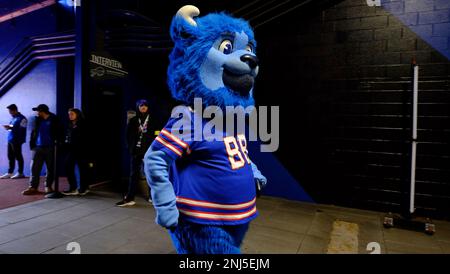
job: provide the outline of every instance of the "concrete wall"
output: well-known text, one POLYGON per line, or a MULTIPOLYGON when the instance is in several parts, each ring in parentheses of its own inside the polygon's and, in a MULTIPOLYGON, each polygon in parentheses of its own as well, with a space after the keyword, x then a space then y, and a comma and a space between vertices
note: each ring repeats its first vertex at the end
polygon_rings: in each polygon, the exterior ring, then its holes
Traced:
MULTIPOLYGON (((56 104, 56 61, 48 60, 39 63, 33 68, 17 83, 4 95, 0 99, 0 120, 1 124, 8 124, 11 118, 6 107, 10 104, 15 103, 19 109, 26 117, 30 118, 35 115, 31 108, 36 105, 42 103, 48 104, 51 110, 55 112, 56 104)), ((56 18, 54 9, 50 7, 14 19, 0 24, 0 35, 1 39, 0 46, 0 61, 4 59, 13 48, 26 37, 52 33, 56 32, 56 18)), ((0 173, 6 172, 8 167, 7 152, 7 131, 2 128, 0 131, 0 173)), ((30 153, 28 143, 30 130, 27 131, 27 142, 23 147, 25 162, 25 174, 29 174, 30 153)))

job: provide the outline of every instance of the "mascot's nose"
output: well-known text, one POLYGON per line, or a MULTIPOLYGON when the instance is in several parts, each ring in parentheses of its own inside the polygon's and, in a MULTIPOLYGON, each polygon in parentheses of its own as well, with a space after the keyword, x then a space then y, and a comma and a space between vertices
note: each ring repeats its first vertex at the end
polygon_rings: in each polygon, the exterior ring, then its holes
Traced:
POLYGON ((248 64, 251 69, 253 69, 257 67, 259 62, 258 58, 256 56, 248 54, 246 54, 240 57, 241 61, 248 64))

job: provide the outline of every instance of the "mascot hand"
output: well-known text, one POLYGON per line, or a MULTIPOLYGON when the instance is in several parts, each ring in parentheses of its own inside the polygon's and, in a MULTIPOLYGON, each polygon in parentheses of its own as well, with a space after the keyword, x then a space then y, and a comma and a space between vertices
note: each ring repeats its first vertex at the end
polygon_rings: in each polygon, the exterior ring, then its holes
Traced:
POLYGON ((176 227, 178 223, 179 213, 178 209, 175 207, 169 207, 165 208, 163 207, 159 207, 156 212, 156 222, 163 227, 168 228, 168 229, 176 227))
POLYGON ((266 186, 267 182, 267 181, 264 177, 264 180, 255 179, 256 189, 256 193, 257 197, 260 197, 261 195, 262 189, 266 186))
POLYGON ((265 188, 267 184, 267 180, 266 177, 262 176, 263 177, 255 178, 255 179, 257 182, 261 187, 261 189, 265 188))
POLYGON ((258 198, 261 194, 262 189, 266 186, 267 182, 267 180, 265 176, 260 172, 256 165, 252 162, 251 164, 254 177, 255 180, 256 194, 258 198))

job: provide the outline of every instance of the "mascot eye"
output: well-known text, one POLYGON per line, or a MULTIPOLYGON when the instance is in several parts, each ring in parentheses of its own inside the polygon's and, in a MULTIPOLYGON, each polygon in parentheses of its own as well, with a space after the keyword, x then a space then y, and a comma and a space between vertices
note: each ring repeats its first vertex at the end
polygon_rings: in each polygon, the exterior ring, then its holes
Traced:
POLYGON ((233 45, 231 41, 229 40, 226 40, 222 41, 222 42, 219 47, 219 51, 223 52, 225 54, 231 54, 233 50, 233 45))
POLYGON ((253 53, 253 47, 251 45, 247 45, 245 50, 249 52, 253 53))

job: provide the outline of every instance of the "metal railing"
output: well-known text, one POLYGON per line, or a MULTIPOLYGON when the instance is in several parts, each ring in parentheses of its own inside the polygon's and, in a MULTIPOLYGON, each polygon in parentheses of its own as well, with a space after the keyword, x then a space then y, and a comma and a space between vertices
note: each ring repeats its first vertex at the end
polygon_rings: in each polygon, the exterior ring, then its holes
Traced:
POLYGON ((40 60, 55 59, 75 56, 75 34, 73 30, 63 32, 31 37, 26 37, 14 47, 0 63, 0 97, 6 93, 24 74, 28 70, 40 60))

